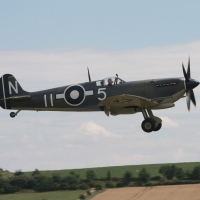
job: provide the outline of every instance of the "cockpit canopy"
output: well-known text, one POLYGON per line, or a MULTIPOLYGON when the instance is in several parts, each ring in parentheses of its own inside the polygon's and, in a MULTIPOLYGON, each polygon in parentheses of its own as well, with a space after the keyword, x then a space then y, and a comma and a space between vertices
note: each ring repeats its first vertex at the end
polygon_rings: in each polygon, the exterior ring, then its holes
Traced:
POLYGON ((118 77, 108 77, 100 81, 97 81, 96 84, 98 86, 112 86, 125 83, 126 82, 118 77))

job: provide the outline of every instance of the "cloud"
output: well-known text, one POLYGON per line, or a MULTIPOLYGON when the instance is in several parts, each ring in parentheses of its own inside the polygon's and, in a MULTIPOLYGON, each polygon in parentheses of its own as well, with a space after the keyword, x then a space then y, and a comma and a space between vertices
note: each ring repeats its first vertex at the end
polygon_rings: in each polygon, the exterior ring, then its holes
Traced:
POLYGON ((191 60, 192 76, 200 72, 199 66, 200 60, 199 54, 198 52, 200 48, 200 40, 192 43, 175 45, 162 47, 151 47, 139 49, 115 51, 107 51, 87 49, 76 50, 64 49, 41 50, 35 51, 0 51, 0 59, 1 73, 12 73, 18 80, 24 89, 30 91, 46 89, 53 87, 88 81, 87 74, 87 65, 90 69, 92 80, 98 80, 110 76, 112 76, 118 73, 120 77, 126 80, 133 80, 155 78, 183 76, 181 65, 182 61, 186 66, 188 57, 190 54, 191 60))
MULTIPOLYGON (((145 133, 141 130, 141 123, 144 119, 141 113, 133 115, 123 115, 106 117, 103 112, 90 112, 86 113, 68 112, 34 112, 24 111, 20 112, 16 118, 10 120, 9 111, 0 109, 1 132, 0 130, 0 149, 1 167, 13 171, 17 169, 28 170, 33 170, 37 168, 41 170, 53 169, 87 167, 96 167, 112 165, 119 165, 168 162, 181 161, 198 161, 200 158, 199 154, 200 148, 198 140, 200 132, 198 128, 200 109, 192 109, 188 115, 185 99, 180 99, 174 108, 153 111, 154 115, 162 118, 163 122, 163 127, 159 132, 145 133)), ((74 50, 66 49, 57 49, 33 51, 0 51, 0 58, 1 74, 10 73, 14 75, 25 90, 30 91, 35 91, 88 81, 87 72, 86 68, 89 66, 92 80, 99 80, 106 77, 117 74, 126 81, 170 77, 184 77, 181 66, 182 62, 187 65, 189 54, 191 59, 191 70, 192 78, 200 78, 200 41, 188 43, 162 47, 152 47, 146 48, 115 51, 108 51, 89 49, 74 50)), ((197 105, 200 98, 200 86, 194 89, 197 105)))
POLYGON ((119 136, 108 131, 103 127, 97 124, 92 121, 88 121, 90 122, 84 123, 81 125, 81 129, 85 135, 92 136, 93 138, 97 138, 98 136, 109 137, 119 138, 121 136, 119 136))
POLYGON ((177 123, 173 121, 167 117, 162 117, 164 116, 161 117, 162 121, 163 127, 167 128, 174 127, 178 127, 179 126, 178 123, 177 123))
POLYGON ((23 134, 23 136, 19 139, 21 142, 26 144, 31 142, 30 138, 25 134, 23 134))
POLYGON ((53 123, 53 120, 51 119, 42 119, 38 121, 40 122, 39 123, 43 124, 41 125, 47 126, 53 123))

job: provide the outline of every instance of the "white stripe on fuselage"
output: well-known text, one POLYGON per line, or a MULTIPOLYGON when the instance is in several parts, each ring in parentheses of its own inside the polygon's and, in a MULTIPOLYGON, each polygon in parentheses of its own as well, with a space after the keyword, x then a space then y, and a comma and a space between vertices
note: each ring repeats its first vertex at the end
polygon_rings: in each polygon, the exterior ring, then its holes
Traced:
POLYGON ((4 83, 4 79, 2 75, 2 83, 3 91, 4 99, 5 109, 7 109, 7 107, 5 97, 5 92, 4 83))
POLYGON ((85 91, 85 95, 88 96, 90 96, 94 94, 93 90, 88 90, 90 91, 85 91))
POLYGON ((51 93, 50 96, 51 105, 53 108, 53 95, 51 93))
POLYGON ((63 99, 64 98, 64 94, 56 94, 56 99, 63 99))
POLYGON ((45 107, 47 107, 47 102, 46 95, 44 95, 44 99, 45 107))

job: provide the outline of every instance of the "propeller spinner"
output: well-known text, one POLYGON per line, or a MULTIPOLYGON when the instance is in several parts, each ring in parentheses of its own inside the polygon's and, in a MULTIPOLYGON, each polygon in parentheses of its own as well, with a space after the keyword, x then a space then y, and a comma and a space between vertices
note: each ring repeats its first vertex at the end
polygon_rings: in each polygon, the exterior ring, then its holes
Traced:
POLYGON ((199 85, 200 83, 197 81, 191 78, 190 65, 190 59, 189 57, 188 65, 187 74, 186 72, 183 64, 182 63, 183 72, 185 79, 186 95, 186 99, 188 111, 190 111, 190 101, 191 103, 191 100, 194 105, 195 106, 196 106, 196 102, 194 94, 193 89, 199 85))

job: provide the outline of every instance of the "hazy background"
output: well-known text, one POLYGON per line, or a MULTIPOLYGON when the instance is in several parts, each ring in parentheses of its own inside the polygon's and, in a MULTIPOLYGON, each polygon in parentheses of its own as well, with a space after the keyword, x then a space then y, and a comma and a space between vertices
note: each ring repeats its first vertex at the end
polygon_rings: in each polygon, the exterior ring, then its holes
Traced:
MULTIPOLYGON (((173 4, 165 1, 131 1, 126 0, 120 1, 115 0, 105 1, 80 0, 72 1, 38 1, 12 0, 10 1, 0 1, 0 64, 1 74, 10 73, 14 75, 25 90, 30 91, 40 90, 88 81, 86 67, 90 68, 92 80, 97 80, 117 74, 126 81, 154 78, 177 77, 183 77, 182 62, 187 66, 189 55, 191 59, 191 71, 192 77, 200 81, 200 16, 199 9, 200 1, 173 1, 173 4)), ((200 86, 194 90, 197 103, 197 109, 192 106, 190 114, 187 110, 185 99, 178 101, 173 109, 154 111, 154 114, 163 119, 163 127, 159 132, 145 133, 141 130, 142 114, 113 116, 107 117, 103 112, 93 113, 49 112, 41 112, 25 111, 20 113, 16 118, 12 119, 9 116, 10 111, 0 109, 0 167, 13 171, 20 169, 27 172, 36 168, 41 170, 54 169, 63 169, 138 164, 200 161, 200 133, 199 129, 200 109, 200 86)))

